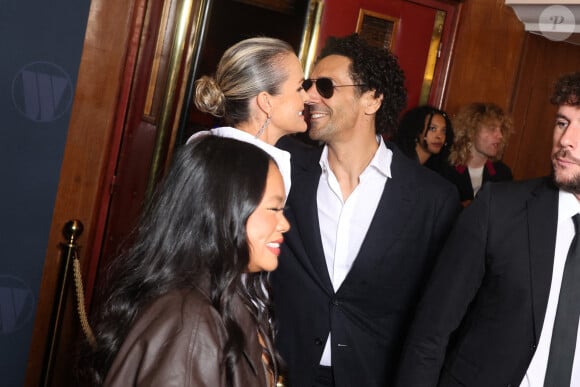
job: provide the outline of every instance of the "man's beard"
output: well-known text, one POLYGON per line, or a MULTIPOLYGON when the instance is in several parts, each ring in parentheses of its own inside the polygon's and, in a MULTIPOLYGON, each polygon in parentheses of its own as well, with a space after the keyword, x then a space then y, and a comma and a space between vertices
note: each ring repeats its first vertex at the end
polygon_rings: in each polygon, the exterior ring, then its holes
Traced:
POLYGON ((334 131, 334 127, 332 123, 327 123, 326 126, 320 127, 311 127, 309 131, 309 136, 311 140, 323 142, 328 142, 332 139, 332 135, 334 131))
MULTIPOLYGON (((558 188, 571 193, 576 194, 580 194, 580 173, 575 174, 571 178, 563 179, 562 178, 558 179, 555 171, 555 167, 552 165, 551 177, 553 182, 558 188)), ((552 155, 552 163, 554 164, 554 159, 557 157, 566 157, 566 150, 561 150, 552 155)))

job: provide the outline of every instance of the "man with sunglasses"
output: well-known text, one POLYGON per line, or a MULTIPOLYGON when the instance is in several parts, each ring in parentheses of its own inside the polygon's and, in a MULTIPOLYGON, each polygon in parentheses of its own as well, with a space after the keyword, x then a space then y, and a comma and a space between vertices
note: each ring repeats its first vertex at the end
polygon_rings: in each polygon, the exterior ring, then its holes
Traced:
POLYGON ((277 344, 288 367, 288 387, 330 386, 342 387, 365 386, 390 386, 393 380, 406 330, 434 259, 460 207, 457 192, 452 185, 436 174, 410 160, 393 145, 383 140, 382 133, 389 134, 396 127, 398 115, 406 103, 404 77, 395 57, 388 50, 370 47, 357 34, 346 37, 330 39, 318 58, 310 78, 301 85, 308 93, 309 136, 324 145, 313 149, 298 146, 287 139, 280 145, 292 152, 292 188, 288 198, 286 214, 292 226, 290 232, 286 234, 278 269, 272 274, 273 296, 279 328, 277 344))

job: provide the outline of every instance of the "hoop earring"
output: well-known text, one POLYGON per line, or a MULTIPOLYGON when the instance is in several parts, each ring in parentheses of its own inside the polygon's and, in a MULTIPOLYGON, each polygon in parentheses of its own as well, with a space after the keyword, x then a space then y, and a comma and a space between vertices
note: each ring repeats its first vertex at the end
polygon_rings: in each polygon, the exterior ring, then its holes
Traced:
POLYGON ((271 119, 269 115, 268 116, 267 118, 260 128, 255 136, 256 140, 257 139, 262 135, 264 131, 267 127, 269 124, 271 119))

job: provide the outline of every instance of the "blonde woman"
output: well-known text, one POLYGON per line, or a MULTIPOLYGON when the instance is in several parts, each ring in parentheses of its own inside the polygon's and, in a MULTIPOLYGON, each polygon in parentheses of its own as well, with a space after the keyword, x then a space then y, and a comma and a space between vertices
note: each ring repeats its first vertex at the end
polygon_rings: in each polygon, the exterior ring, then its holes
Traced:
POLYGON ((290 188, 290 154, 274 146, 281 137, 288 134, 306 131, 307 125, 303 114, 308 95, 303 89, 304 73, 298 58, 288 43, 278 39, 266 37, 254 37, 239 42, 225 51, 218 64, 215 75, 211 76, 204 75, 195 82, 195 96, 194 103, 198 110, 220 118, 224 126, 194 134, 192 138, 208 133, 224 137, 229 137, 254 144, 269 153, 276 161, 282 173, 287 194, 290 188))

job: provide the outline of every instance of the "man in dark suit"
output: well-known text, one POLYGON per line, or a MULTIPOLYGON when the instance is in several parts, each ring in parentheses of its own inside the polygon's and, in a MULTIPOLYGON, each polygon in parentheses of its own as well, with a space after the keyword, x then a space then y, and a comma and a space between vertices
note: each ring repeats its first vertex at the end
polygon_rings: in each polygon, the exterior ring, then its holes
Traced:
POLYGON ((309 95, 310 138, 325 143, 321 148, 304 149, 284 144, 292 153, 292 185, 286 214, 293 228, 286 234, 278 269, 272 274, 273 296, 279 328, 277 345, 289 369, 288 387, 328 386, 357 387, 391 386, 408 325, 434 259, 460 208, 456 189, 441 177, 409 159, 394 146, 385 142, 379 133, 395 128, 398 115, 406 101, 403 75, 395 57, 386 50, 370 47, 356 34, 347 37, 329 40, 318 59, 311 75, 303 84, 309 95))
MULTIPOLYGON (((550 345, 561 334, 558 325, 573 330, 563 342, 572 345, 580 339, 577 332, 579 297, 575 297, 575 312, 561 302, 567 298, 566 274, 574 258, 568 258, 568 250, 573 251, 574 225, 572 217, 580 211, 580 72, 560 77, 551 100, 557 107, 551 156, 553 168, 552 177, 516 182, 503 182, 486 185, 475 200, 460 216, 439 258, 416 314, 401 362, 397 387, 455 386, 484 387, 494 386, 547 387, 580 386, 580 355, 580 349, 571 348, 567 355, 562 352, 564 345, 550 345), (561 311, 569 311, 572 321, 561 325, 561 311), (568 356, 566 368, 557 356, 568 356)), ((580 283, 580 277, 571 282, 580 283)))

